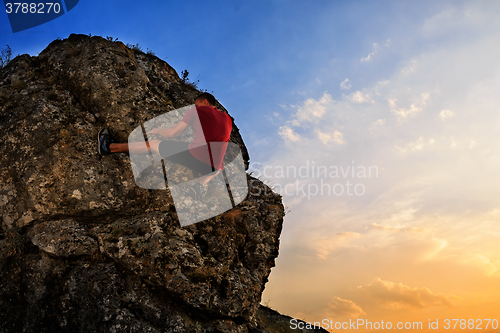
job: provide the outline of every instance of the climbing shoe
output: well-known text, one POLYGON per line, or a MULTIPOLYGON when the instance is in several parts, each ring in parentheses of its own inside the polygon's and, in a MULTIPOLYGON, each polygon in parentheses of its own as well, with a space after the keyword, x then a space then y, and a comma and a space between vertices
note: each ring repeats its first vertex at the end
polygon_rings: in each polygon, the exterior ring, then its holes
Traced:
POLYGON ((100 155, 110 155, 111 153, 109 146, 112 142, 108 129, 105 128, 100 131, 98 135, 98 151, 100 155))

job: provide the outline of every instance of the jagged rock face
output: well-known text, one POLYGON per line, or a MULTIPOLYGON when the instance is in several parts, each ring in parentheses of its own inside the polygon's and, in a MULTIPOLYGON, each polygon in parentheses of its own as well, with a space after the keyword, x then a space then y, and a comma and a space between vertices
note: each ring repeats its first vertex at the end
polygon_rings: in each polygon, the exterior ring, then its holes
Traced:
MULTIPOLYGON (((279 238, 284 214, 281 198, 258 180, 248 177, 250 194, 234 209, 211 219, 181 228, 168 190, 144 190, 135 185, 128 155, 118 154, 102 157, 97 154, 96 139, 99 128, 108 127, 118 140, 126 142, 128 134, 142 122, 179 107, 192 104, 199 91, 183 82, 169 65, 154 56, 132 51, 119 42, 113 42, 97 37, 71 35, 68 39, 51 43, 38 57, 19 56, 0 72, 0 282, 0 332, 238 332, 261 331, 255 319, 263 289, 278 253, 279 238)), ((248 164, 248 155, 237 128, 233 126, 231 140, 239 145, 248 164)))

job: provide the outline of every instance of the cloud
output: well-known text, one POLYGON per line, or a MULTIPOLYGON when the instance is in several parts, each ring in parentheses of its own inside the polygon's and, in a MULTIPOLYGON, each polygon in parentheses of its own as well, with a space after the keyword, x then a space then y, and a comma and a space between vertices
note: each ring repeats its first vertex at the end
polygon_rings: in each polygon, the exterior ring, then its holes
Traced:
POLYGON ((396 145, 396 148, 402 153, 412 152, 416 151, 420 151, 424 149, 426 147, 432 146, 436 143, 435 139, 432 139, 426 140, 421 135, 418 139, 413 142, 408 143, 404 148, 400 147, 396 145))
POLYGON ((315 248, 317 252, 319 258, 325 259, 330 253, 338 249, 343 248, 348 246, 351 241, 361 237, 361 234, 354 232, 342 232, 335 235, 331 237, 326 237, 314 240, 315 248))
POLYGON ((344 95, 348 100, 354 103, 359 103, 370 102, 374 102, 370 100, 370 96, 368 94, 364 94, 360 91, 359 90, 347 96, 344 95))
POLYGON ((399 232, 415 233, 418 232, 428 232, 430 231, 426 229, 416 228, 415 227, 407 228, 395 227, 387 225, 380 225, 376 223, 372 223, 370 226, 366 227, 365 226, 365 230, 371 229, 388 231, 399 232))
POLYGON ((413 58, 410 62, 410 64, 402 69, 401 72, 404 75, 408 75, 414 73, 417 63, 418 62, 414 59, 413 58))
POLYGON ((442 293, 433 293, 430 289, 423 287, 418 287, 412 288, 401 283, 396 283, 375 278, 371 283, 364 286, 358 286, 357 289, 360 293, 378 305, 386 308, 395 310, 400 309, 420 309, 434 307, 443 307, 454 308, 456 303, 460 298, 453 295, 446 295, 442 293))
POLYGON ((300 136, 296 133, 289 127, 287 126, 281 126, 279 131, 278 133, 285 141, 289 141, 296 142, 300 141, 300 136))
POLYGON ((374 51, 370 53, 369 53, 367 57, 363 58, 360 59, 361 62, 368 62, 372 60, 373 56, 375 56, 377 54, 378 50, 378 44, 376 43, 373 44, 374 51))
POLYGON ((330 142, 333 142, 339 145, 347 144, 343 137, 343 133, 337 130, 330 134, 321 132, 319 129, 315 129, 315 133, 317 134, 318 138, 322 143, 326 145, 330 142))
POLYGON ((355 304, 353 301, 344 299, 337 297, 333 297, 331 301, 329 302, 326 311, 327 317, 331 318, 346 317, 352 318, 356 318, 362 315, 366 315, 362 308, 355 304))
MULTIPOLYGON (((322 231, 307 237, 311 248, 320 260, 332 260, 348 255, 359 256, 368 260, 384 260, 388 262, 403 262, 407 264, 414 263, 435 262, 444 258, 443 250, 449 246, 449 241, 441 236, 436 234, 431 226, 427 226, 428 219, 414 216, 415 209, 401 209, 400 213, 387 216, 391 211, 384 207, 379 207, 383 212, 379 216, 359 214, 354 214, 351 221, 344 223, 350 226, 349 230, 359 230, 357 231, 346 231, 342 228, 333 234, 326 225, 322 231), (363 225, 358 221, 366 221, 370 219, 378 221, 363 225)), ((302 239, 307 236, 301 233, 302 239)), ((434 221, 435 217, 429 220, 434 221)))
POLYGON ((486 276, 491 276, 498 271, 498 269, 495 264, 491 262, 489 258, 481 254, 468 254, 456 257, 456 261, 461 264, 471 266, 482 271, 486 276))
POLYGON ((398 108, 396 104, 397 99, 393 98, 389 98, 388 101, 391 112, 397 115, 399 120, 409 117, 413 117, 418 113, 422 111, 423 107, 425 107, 430 97, 430 93, 421 93, 414 103, 411 104, 409 109, 402 108, 398 108))
POLYGON ((422 108, 412 103, 409 109, 399 109, 399 111, 396 107, 395 100, 389 100, 389 104, 391 108, 391 111, 397 115, 401 118, 405 118, 409 116, 414 116, 414 115, 422 110, 422 108))
POLYGON ((295 115, 295 119, 291 122, 293 126, 300 126, 304 122, 311 122, 323 117, 325 115, 327 108, 333 104, 334 102, 330 94, 325 92, 322 97, 318 101, 312 98, 310 98, 304 101, 302 106, 298 107, 298 109, 295 115))
POLYGON ((344 90, 349 90, 351 88, 351 84, 349 83, 349 79, 347 78, 340 84, 340 88, 344 90))
POLYGON ((451 111, 446 109, 444 110, 442 110, 439 115, 442 120, 446 120, 444 119, 449 118, 453 116, 455 114, 451 111))

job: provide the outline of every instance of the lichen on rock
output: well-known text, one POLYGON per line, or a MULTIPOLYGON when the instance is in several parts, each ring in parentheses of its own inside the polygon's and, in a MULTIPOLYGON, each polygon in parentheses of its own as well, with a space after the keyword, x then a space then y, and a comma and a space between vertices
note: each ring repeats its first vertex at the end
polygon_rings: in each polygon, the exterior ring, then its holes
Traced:
MULTIPOLYGON (((249 194, 243 202, 231 210, 207 220, 185 227, 179 225, 169 190, 145 190, 135 185, 128 154, 116 154, 102 157, 96 152, 96 137, 100 128, 107 127, 119 141, 125 142, 129 133, 143 122, 182 106, 192 104, 199 91, 183 82, 168 64, 154 56, 131 50, 122 43, 81 35, 71 35, 68 39, 54 41, 37 57, 22 55, 12 60, 0 73, 0 241, 0 332, 265 332, 256 316, 264 287, 277 256, 284 213, 281 198, 260 181, 248 176, 249 194)), ((240 146, 246 166, 250 158, 235 124, 230 140, 240 146)))

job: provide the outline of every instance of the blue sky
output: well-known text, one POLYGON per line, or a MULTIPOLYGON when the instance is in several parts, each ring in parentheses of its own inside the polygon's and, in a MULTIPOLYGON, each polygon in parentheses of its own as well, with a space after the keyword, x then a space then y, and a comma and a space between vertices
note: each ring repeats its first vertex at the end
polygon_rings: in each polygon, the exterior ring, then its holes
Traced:
POLYGON ((500 285, 500 177, 500 141, 498 136, 500 92, 500 2, 494 1, 188 1, 182 2, 158 1, 81 1, 72 11, 44 25, 13 35, 4 14, 0 28, 0 46, 10 45, 15 52, 36 55, 54 39, 76 33, 109 36, 151 50, 179 72, 188 69, 192 80, 200 79, 199 87, 212 91, 233 116, 247 144, 254 172, 281 193, 289 212, 285 218, 279 257, 262 299, 281 312, 308 320, 366 318, 373 320, 426 320, 436 318, 490 318, 499 313, 500 285), (327 175, 311 175, 319 166, 329 171, 327 175))
POLYGON ((413 24, 430 12, 447 4, 436 5, 429 1, 424 7, 421 2, 403 5, 396 1, 375 2, 305 1, 196 1, 179 2, 171 1, 149 1, 139 5, 137 1, 82 1, 71 11, 56 20, 13 35, 5 13, 0 28, 0 45, 8 44, 15 53, 37 55, 55 38, 67 38, 71 32, 114 37, 126 43, 138 44, 145 50, 150 49, 180 72, 187 68, 192 80, 200 79, 200 87, 213 92, 238 120, 238 125, 250 141, 272 131, 272 126, 260 121, 265 115, 277 110, 280 104, 295 104, 301 101, 303 93, 318 98, 326 89, 335 96, 341 95, 337 83, 349 76, 356 87, 379 79, 376 73, 389 69, 418 41, 411 37, 413 24), (371 51, 374 41, 381 43, 394 36, 395 30, 407 45, 369 67, 358 65, 357 60, 371 51), (260 134, 256 127, 263 129, 260 134))

